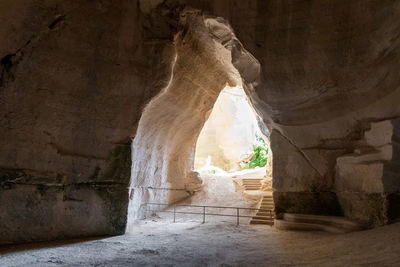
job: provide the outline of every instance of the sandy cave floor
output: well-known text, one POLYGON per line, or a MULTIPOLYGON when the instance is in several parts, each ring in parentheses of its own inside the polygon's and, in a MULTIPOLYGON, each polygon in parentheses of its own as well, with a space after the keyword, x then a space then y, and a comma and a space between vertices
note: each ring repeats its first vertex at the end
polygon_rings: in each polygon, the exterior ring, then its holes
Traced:
POLYGON ((131 233, 121 236, 84 241, 70 244, 57 242, 32 244, 8 247, 0 249, 0 266, 278 266, 282 265, 289 266, 352 266, 356 265, 379 266, 400 266, 400 223, 395 224, 371 230, 337 235, 321 232, 291 232, 279 231, 268 226, 260 226, 242 225, 238 227, 230 223, 209 223, 185 222, 171 223, 165 220, 149 220, 141 221, 136 225, 131 233))
MULTIPOLYGON (((243 191, 236 186, 232 179, 232 175, 244 177, 248 176, 253 177, 260 177, 260 170, 265 173, 265 169, 256 170, 249 170, 238 172, 234 174, 218 175, 209 175, 203 174, 201 177, 203 181, 203 187, 192 196, 177 203, 179 205, 200 205, 245 208, 240 210, 240 215, 245 216, 251 216, 247 218, 244 217, 240 218, 240 223, 248 224, 250 220, 250 217, 256 214, 256 210, 246 210, 246 208, 250 209, 254 209, 258 207, 259 200, 251 200, 243 196, 243 191)), ((171 213, 158 212, 160 206, 154 205, 148 205, 146 208, 146 217, 150 217, 154 213, 151 211, 156 211, 158 219, 168 219, 172 220, 173 217, 171 213)), ((236 216, 236 208, 229 209, 225 208, 215 208, 207 207, 206 213, 232 215, 236 216)), ((178 220, 198 222, 202 222, 202 215, 190 214, 178 214, 177 217, 178 220)), ((215 216, 207 216, 206 221, 209 222, 219 222, 223 221, 236 223, 236 218, 215 216)), ((203 207, 185 207, 179 206, 175 208, 177 212, 184 212, 203 213, 203 207)), ((174 211, 171 205, 166 210, 170 212, 174 211)), ((262 194, 262 191, 251 191, 256 194, 262 194)))
MULTIPOLYGON (((202 175, 203 182, 204 184, 202 190, 197 192, 191 197, 183 201, 178 204, 204 205, 230 207, 257 208, 258 201, 253 201, 248 199, 243 196, 243 191, 236 188, 231 176, 206 175, 202 175)), ((236 209, 229 209, 207 208, 206 212, 209 213, 236 215, 236 209)), ((183 219, 186 221, 190 220, 202 222, 202 216, 196 215, 179 214, 178 217, 183 219)), ((218 222, 222 220, 235 222, 236 218, 213 216, 207 216, 207 221, 213 221, 218 222)), ((178 207, 177 211, 201 213, 203 209, 200 207, 178 207)), ((255 215, 257 211, 247 210, 240 210, 240 215, 255 215)), ((171 214, 165 213, 158 213, 158 216, 165 218, 171 218, 171 214)), ((248 223, 251 218, 241 218, 241 223, 248 223)), ((171 206, 168 210, 172 210, 171 206)))

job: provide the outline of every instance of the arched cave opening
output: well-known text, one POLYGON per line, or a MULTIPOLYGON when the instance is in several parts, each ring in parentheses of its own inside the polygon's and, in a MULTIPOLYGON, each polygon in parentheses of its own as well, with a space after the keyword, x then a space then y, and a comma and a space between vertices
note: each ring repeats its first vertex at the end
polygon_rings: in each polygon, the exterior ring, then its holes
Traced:
POLYGON ((0 48, 0 143, 0 266, 94 265, 99 266, 197 265, 206 266, 249 265, 266 266, 302 264, 371 265, 397 266, 400 261, 400 127, 400 81, 398 73, 400 54, 400 2, 394 1, 234 1, 186 0, 72 1, 4 1, 0 8, 2 26, 0 48), (240 221, 240 228, 229 222, 237 218, 207 217, 207 223, 201 224, 201 215, 178 216, 176 224, 164 212, 133 225, 133 221, 142 217, 143 205, 148 202, 163 203, 175 212, 176 204, 204 205, 240 206, 253 205, 258 201, 257 214, 248 214, 250 224, 261 222, 261 209, 273 205, 275 214, 269 218, 274 227, 255 227, 240 221), (221 96, 228 87, 241 88, 259 118, 246 120, 252 124, 237 126, 242 136, 223 130, 220 139, 199 141, 221 96), (247 146, 263 135, 273 151, 273 194, 266 197, 262 194, 271 190, 272 185, 259 181, 253 172, 269 173, 261 168, 247 169, 254 160, 255 149, 245 157, 247 146), (276 230, 326 231, 337 234, 297 233, 276 230), (25 244, 31 242, 63 240, 57 242, 25 244), (256 124, 260 127, 260 134, 253 131, 256 124))
POLYGON ((171 204, 187 198, 202 186, 202 180, 194 169, 196 144, 201 131, 222 89, 226 86, 243 88, 247 95, 251 95, 253 88, 259 83, 260 64, 242 45, 227 22, 220 18, 206 17, 197 10, 187 10, 182 12, 180 20, 181 29, 176 35, 174 41, 176 55, 172 67, 172 73, 168 86, 148 103, 143 112, 132 145, 132 164, 127 232, 135 219, 143 218, 145 204, 150 202, 171 204))
MULTIPOLYGON (((232 87, 226 86, 220 93, 208 118, 201 131, 196 144, 194 169, 202 174, 230 173, 255 168, 262 168, 266 171, 268 159, 269 147, 269 138, 263 134, 258 126, 261 120, 250 105, 248 97, 241 86, 232 87), (256 157, 254 151, 258 146, 260 150, 259 157, 256 157)), ((265 133, 269 136, 269 132, 265 133)))
MULTIPOLYGON (((196 144, 194 164, 194 170, 198 172, 202 182, 202 187, 190 199, 182 202, 197 205, 204 205, 257 208, 260 201, 265 194, 272 195, 272 153, 269 146, 269 132, 263 133, 258 125, 262 123, 251 105, 250 101, 241 86, 232 87, 226 86, 220 93, 206 122, 201 131, 196 144)), ((216 212, 222 211, 215 208, 216 212)))

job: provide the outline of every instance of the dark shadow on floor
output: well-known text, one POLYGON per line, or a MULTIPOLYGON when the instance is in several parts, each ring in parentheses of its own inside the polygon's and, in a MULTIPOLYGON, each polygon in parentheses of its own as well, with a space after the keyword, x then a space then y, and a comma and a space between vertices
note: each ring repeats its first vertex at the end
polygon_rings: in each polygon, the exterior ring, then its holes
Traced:
POLYGON ((55 247, 72 244, 79 243, 96 240, 110 238, 113 236, 98 236, 96 237, 89 237, 76 239, 72 239, 55 241, 47 241, 28 243, 18 244, 14 244, 0 245, 0 255, 4 255, 4 254, 22 251, 34 249, 39 249, 44 248, 55 247))

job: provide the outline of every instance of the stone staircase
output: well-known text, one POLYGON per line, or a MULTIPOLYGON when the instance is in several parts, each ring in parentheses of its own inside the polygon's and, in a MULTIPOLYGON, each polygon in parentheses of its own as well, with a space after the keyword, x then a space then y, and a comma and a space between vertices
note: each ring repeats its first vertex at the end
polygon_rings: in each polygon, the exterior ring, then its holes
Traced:
POLYGON ((250 224, 258 224, 273 225, 274 223, 274 204, 272 194, 270 195, 264 195, 261 201, 260 207, 258 208, 268 210, 272 210, 271 212, 269 211, 258 211, 256 215, 257 216, 252 217, 250 224), (271 216, 272 213, 272 218, 271 216))
POLYGON ((263 179, 258 179, 249 178, 245 179, 242 179, 242 185, 244 188, 244 190, 260 190, 261 188, 261 180, 263 179))
POLYGON ((275 226, 277 229, 284 230, 312 231, 324 231, 334 233, 344 233, 366 229, 365 225, 359 223, 355 221, 347 219, 343 217, 329 216, 314 215, 304 214, 298 214, 284 213, 282 219, 275 219, 275 226))

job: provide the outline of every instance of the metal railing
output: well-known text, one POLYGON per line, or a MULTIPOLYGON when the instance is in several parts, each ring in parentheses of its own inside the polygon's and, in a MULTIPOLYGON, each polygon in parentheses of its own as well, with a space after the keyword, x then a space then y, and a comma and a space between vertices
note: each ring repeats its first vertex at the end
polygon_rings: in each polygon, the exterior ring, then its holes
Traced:
POLYGON ((237 225, 239 225, 239 218, 252 218, 257 215, 241 215, 239 210, 245 210, 260 211, 269 212, 269 218, 272 223, 273 217, 273 210, 267 209, 252 208, 232 207, 221 206, 199 205, 173 204, 155 203, 145 203, 146 207, 146 213, 150 211, 153 212, 158 212, 173 213, 173 222, 176 223, 176 214, 190 214, 203 215, 203 219, 202 223, 206 223, 206 216, 217 216, 236 217, 237 225), (230 214, 208 213, 207 214, 206 210, 207 208, 228 209, 236 210, 236 215, 230 214), (202 208, 202 212, 177 211, 177 207, 189 207, 202 208), (173 207, 173 210, 148 210, 147 207, 149 206, 153 206, 155 205, 161 207, 173 207))

